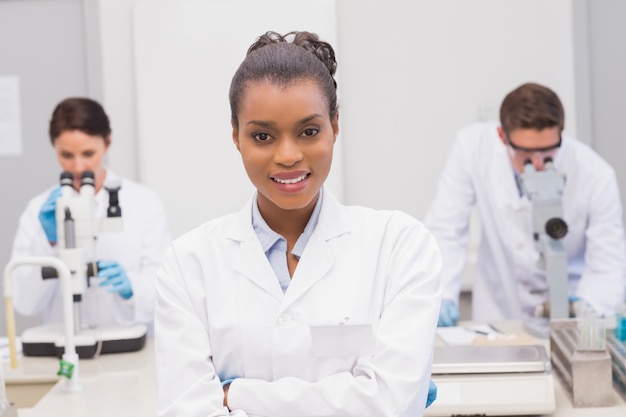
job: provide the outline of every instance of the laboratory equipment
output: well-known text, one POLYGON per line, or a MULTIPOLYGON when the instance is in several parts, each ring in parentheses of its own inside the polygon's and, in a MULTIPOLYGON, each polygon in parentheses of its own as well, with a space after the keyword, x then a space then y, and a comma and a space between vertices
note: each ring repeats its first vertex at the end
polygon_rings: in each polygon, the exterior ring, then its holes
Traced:
POLYGON ((602 323, 604 319, 588 316, 584 318, 553 320, 550 325, 550 341, 552 362, 555 374, 559 377, 571 398, 574 407, 605 407, 614 405, 612 385, 612 364, 611 358, 605 346, 605 329, 602 323))
POLYGON ((79 374, 79 357, 76 349, 75 338, 73 330, 73 313, 72 304, 71 273, 66 264, 56 257, 25 257, 11 260, 4 269, 4 292, 6 313, 6 323, 10 352, 10 364, 12 369, 17 368, 16 336, 15 327, 15 318, 13 312, 13 271, 20 266, 33 265, 52 267, 58 272, 61 283, 64 323, 63 333, 65 348, 62 354, 60 375, 66 376, 64 389, 68 391, 79 391, 81 388, 79 374))
POLYGON ((456 346, 435 346, 434 351, 432 378, 438 388, 437 399, 423 414, 428 417, 463 415, 495 416, 551 414, 556 408, 553 380, 549 358, 544 345, 494 345, 490 346, 458 345, 456 346))
POLYGON ((609 332, 607 335, 607 347, 612 360, 613 382, 617 391, 626 399, 626 342, 619 340, 616 335, 609 332))
MULTIPOLYGON (((71 270, 71 290, 73 297, 73 328, 78 353, 81 358, 93 357, 101 353, 135 351, 143 348, 147 334, 147 326, 142 324, 128 325, 82 325, 80 309, 83 294, 91 284, 90 279, 97 276, 98 270, 95 248, 98 234, 102 232, 114 232, 123 230, 122 211, 119 205, 119 184, 104 184, 109 196, 109 204, 106 218, 95 218, 95 180, 94 173, 90 171, 83 172, 79 192, 75 193, 73 188, 74 178, 72 173, 65 171, 60 175, 61 194, 56 203, 57 246, 59 259, 71 270)), ((61 323, 52 323, 24 330, 21 337, 23 354, 29 356, 61 356, 65 346, 61 323)), ((42 271, 42 279, 58 278, 58 269, 43 266, 42 271)))
POLYGON ((609 332, 607 335, 607 347, 612 359, 613 373, 613 382, 618 392, 626 399, 626 303, 622 303, 617 309, 616 320, 616 326, 614 332, 609 332))
POLYGON ((619 341, 624 342, 626 341, 626 303, 622 303, 618 308, 616 316, 615 338, 619 341))
POLYGON ((524 171, 519 178, 521 188, 532 204, 532 217, 533 237, 535 248, 539 254, 538 267, 545 270, 548 296, 544 303, 537 306, 536 316, 525 320, 525 326, 528 332, 538 337, 548 338, 550 331, 549 324, 550 320, 568 318, 570 309, 567 286, 568 281, 567 262, 567 255, 561 239, 567 234, 568 228, 566 223, 562 218, 562 196, 565 184, 565 175, 555 170, 552 158, 546 157, 544 161, 544 171, 537 171, 531 161, 527 161, 524 166, 524 171))

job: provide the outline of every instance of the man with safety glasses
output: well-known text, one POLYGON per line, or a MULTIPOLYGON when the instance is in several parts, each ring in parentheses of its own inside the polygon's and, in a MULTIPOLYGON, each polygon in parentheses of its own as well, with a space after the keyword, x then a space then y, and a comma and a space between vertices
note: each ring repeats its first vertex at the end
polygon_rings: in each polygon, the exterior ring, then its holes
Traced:
POLYGON ((622 218, 622 208, 616 177, 613 168, 587 145, 563 135, 564 113, 561 101, 550 88, 529 82, 510 92, 501 103, 500 122, 478 123, 460 130, 439 182, 437 193, 424 222, 437 240, 444 258, 441 278, 444 289, 439 321, 439 326, 454 326, 459 316, 458 301, 468 248, 471 212, 476 205, 479 214, 480 234, 472 292, 472 319, 479 321, 528 318, 535 314, 537 306, 546 300, 547 284, 545 271, 537 266, 538 254, 533 241, 532 204, 519 182, 525 164, 531 162, 537 171, 542 171, 547 157, 552 160, 555 169, 566 176, 562 199, 563 218, 569 228, 562 241, 568 258, 568 297, 583 300, 600 315, 611 316, 624 299, 626 290, 626 248, 622 218))

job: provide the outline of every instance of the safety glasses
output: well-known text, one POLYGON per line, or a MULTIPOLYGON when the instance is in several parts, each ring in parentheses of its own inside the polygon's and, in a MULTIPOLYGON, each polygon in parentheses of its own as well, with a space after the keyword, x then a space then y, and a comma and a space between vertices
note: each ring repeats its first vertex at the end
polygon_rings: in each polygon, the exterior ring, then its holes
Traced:
POLYGON ((511 140, 509 135, 505 134, 506 139, 508 144, 513 150, 518 151, 524 152, 530 154, 539 153, 543 153, 553 151, 558 149, 561 146, 562 138, 560 134, 557 144, 545 147, 531 148, 522 147, 514 144, 511 140))

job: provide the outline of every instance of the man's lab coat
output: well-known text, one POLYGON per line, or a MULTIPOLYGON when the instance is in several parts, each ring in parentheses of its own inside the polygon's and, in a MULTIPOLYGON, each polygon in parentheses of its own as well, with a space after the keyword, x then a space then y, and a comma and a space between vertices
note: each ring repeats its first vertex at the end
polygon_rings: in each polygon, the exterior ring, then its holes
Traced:
MULTIPOLYGON (((91 279, 80 304, 81 322, 85 325, 151 323, 154 315, 155 283, 155 271, 171 241, 164 206, 161 200, 154 191, 140 184, 117 176, 108 169, 107 181, 120 180, 119 202, 122 212, 123 231, 100 232, 95 242, 96 260, 110 260, 120 262, 132 283, 133 297, 127 300, 103 287, 98 287, 100 279, 91 279)), ((15 309, 21 314, 28 315, 41 313, 44 323, 63 323, 62 298, 59 279, 42 280, 40 267, 24 266, 16 269, 13 275, 15 309)), ((51 188, 30 200, 21 216, 13 247, 12 258, 28 256, 58 256, 58 248, 50 245, 38 217, 41 208, 51 192, 51 188)), ((109 205, 109 194, 103 187, 95 196, 96 218, 106 217, 106 210, 109 205)))
POLYGON ((251 202, 239 212, 209 222, 174 241, 157 276, 157 310, 155 320, 155 344, 157 363, 157 415, 162 416, 227 416, 220 380, 238 377, 229 387, 228 400, 233 415, 268 416, 373 416, 422 416, 429 384, 434 338, 441 293, 439 284, 440 256, 434 240, 421 223, 404 213, 341 206, 328 190, 324 190, 319 221, 302 255, 288 288, 284 293, 253 229, 251 202))
MULTIPOLYGON (((545 272, 537 267, 538 253, 534 247, 531 222, 532 204, 528 198, 520 195, 506 146, 502 143, 497 133, 497 123, 473 124, 460 130, 441 176, 436 197, 429 210, 425 223, 436 238, 441 250, 443 259, 442 280, 444 299, 458 300, 468 244, 469 221, 472 209, 476 204, 480 217, 480 241, 477 255, 472 298, 473 319, 481 321, 504 319, 517 319, 533 315, 535 307, 548 298, 545 272)), ((586 145, 572 138, 562 137, 562 144, 555 157, 554 163, 556 170, 565 173, 566 181, 562 199, 563 215, 569 230, 563 241, 568 256, 569 294, 581 297, 601 314, 612 314, 619 303, 624 300, 626 281, 626 255, 620 196, 614 171, 604 160, 586 145)))

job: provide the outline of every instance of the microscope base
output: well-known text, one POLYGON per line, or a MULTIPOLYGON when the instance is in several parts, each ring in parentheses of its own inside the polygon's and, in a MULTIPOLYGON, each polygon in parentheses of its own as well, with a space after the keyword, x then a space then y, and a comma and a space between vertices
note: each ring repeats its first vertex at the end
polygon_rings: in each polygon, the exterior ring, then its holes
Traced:
MULTIPOLYGON (((147 334, 147 326, 140 324, 128 326, 116 325, 99 326, 94 328, 82 329, 75 337, 76 351, 81 359, 94 357, 98 354, 128 352, 141 350, 145 345, 147 334), (98 345, 101 340, 101 346, 98 345)), ((49 324, 25 330, 21 337, 23 355, 28 356, 56 356, 60 358, 64 352, 65 341, 63 328, 62 324, 49 324)))

